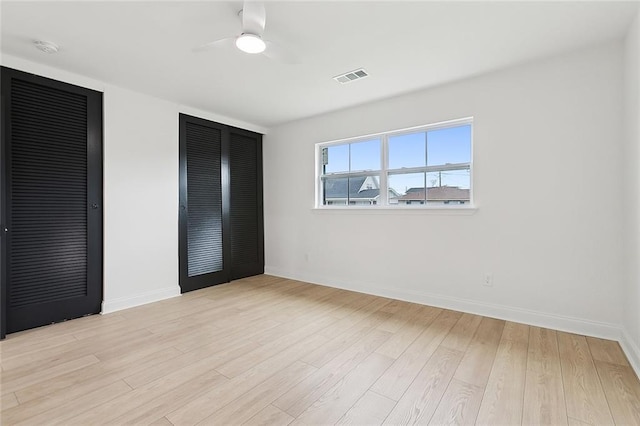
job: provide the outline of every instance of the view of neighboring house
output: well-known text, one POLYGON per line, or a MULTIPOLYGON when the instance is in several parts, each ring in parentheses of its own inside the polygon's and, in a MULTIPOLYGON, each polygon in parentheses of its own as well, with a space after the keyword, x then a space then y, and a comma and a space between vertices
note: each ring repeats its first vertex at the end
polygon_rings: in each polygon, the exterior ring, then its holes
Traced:
POLYGON ((452 186, 438 186, 425 188, 419 187, 409 188, 405 194, 390 200, 390 204, 401 204, 405 205, 418 204, 432 204, 465 204, 470 202, 470 190, 452 186))
MULTIPOLYGON (((325 205, 377 205, 380 196, 379 181, 378 176, 353 177, 329 178, 325 180, 324 189, 324 195, 325 205)), ((402 195, 392 189, 389 190, 389 204, 395 205, 428 204, 466 204, 470 202, 470 190, 452 186, 437 186, 425 188, 421 187, 410 188, 402 195)))
MULTIPOLYGON (((360 176, 362 177, 340 178, 332 178, 326 179, 324 186, 324 199, 326 205, 374 205, 378 203, 380 193, 379 186, 379 178, 376 176, 360 176)), ((396 197, 399 195, 394 191, 390 190, 389 198, 396 197)))

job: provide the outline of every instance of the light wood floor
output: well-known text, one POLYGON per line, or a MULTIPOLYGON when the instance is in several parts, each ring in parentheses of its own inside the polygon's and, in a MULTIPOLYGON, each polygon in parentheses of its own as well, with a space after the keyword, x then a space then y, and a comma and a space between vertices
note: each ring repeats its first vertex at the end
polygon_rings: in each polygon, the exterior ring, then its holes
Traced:
POLYGON ((467 314, 261 275, 184 295, 176 298, 103 316, 88 317, 11 335, 0 344, 2 375, 2 425, 31 424, 153 424, 157 425, 228 424, 404 424, 408 423, 510 425, 527 424, 572 425, 640 425, 640 383, 617 343, 467 314))

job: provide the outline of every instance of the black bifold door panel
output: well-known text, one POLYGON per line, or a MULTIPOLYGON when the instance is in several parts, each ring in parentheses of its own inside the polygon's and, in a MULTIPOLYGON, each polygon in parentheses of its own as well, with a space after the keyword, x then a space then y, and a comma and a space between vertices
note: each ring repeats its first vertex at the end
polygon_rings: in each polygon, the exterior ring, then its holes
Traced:
POLYGON ((180 284, 182 292, 198 289, 226 282, 230 280, 264 273, 262 188, 262 136, 256 133, 182 114, 180 118, 180 210, 179 219, 180 284))
POLYGON ((2 68, 2 328, 8 333, 100 312, 102 297, 102 93, 6 68, 2 68))

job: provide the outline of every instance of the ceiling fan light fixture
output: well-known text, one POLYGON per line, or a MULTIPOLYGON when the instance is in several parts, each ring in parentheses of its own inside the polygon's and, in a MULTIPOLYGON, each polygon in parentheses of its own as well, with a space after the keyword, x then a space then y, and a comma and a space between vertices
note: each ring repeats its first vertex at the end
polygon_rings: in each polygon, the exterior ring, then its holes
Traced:
POLYGON ((237 38, 235 43, 237 48, 246 53, 254 54, 261 53, 266 49, 266 44, 259 36, 252 34, 247 33, 243 33, 237 38))

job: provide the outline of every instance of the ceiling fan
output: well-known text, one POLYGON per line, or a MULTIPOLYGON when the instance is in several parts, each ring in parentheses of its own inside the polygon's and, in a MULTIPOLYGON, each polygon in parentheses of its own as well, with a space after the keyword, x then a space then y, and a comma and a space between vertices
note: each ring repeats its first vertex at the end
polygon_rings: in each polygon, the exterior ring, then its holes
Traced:
POLYGON ((240 35, 216 40, 192 49, 197 52, 203 51, 219 47, 234 46, 245 53, 252 54, 261 54, 275 60, 286 63, 298 63, 299 61, 296 55, 279 45, 270 41, 263 39, 263 35, 266 22, 266 13, 264 3, 260 1, 245 1, 242 9, 238 13, 242 20, 242 30, 240 35))

